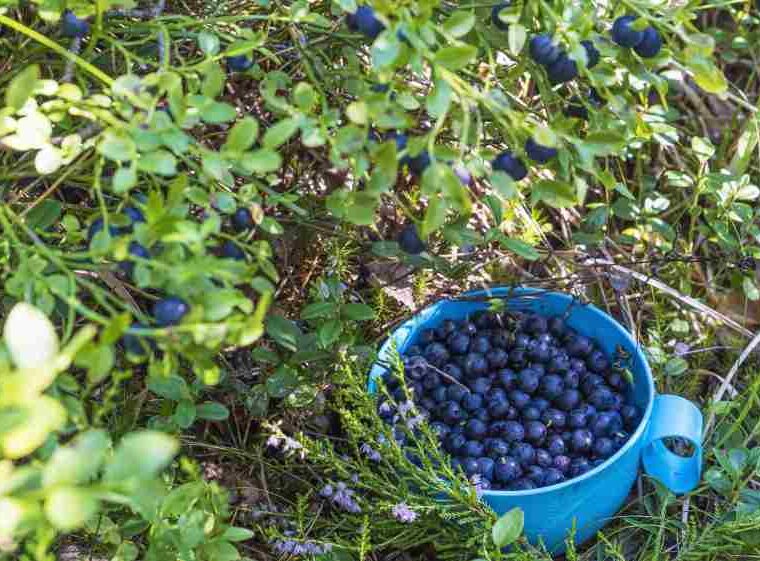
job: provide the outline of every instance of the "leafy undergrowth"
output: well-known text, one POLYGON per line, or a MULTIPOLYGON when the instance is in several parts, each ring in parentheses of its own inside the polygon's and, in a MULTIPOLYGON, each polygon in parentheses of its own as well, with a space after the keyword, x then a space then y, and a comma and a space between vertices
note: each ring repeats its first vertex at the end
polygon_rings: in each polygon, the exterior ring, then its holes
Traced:
POLYGON ((760 316, 757 261, 760 257, 758 71, 760 16, 752 2, 684 3, 565 1, 460 4, 432 0, 203 2, 108 0, 6 0, 0 14, 3 105, 0 111, 0 303, 0 559, 223 561, 296 557, 341 561, 373 559, 550 559, 542 545, 525 543, 519 509, 499 518, 479 500, 477 490, 449 468, 424 423, 400 448, 365 388, 378 345, 398 323, 438 299, 485 286, 522 285, 562 291, 599 306, 631 331, 650 359, 658 391, 687 396, 706 415, 703 479, 697 489, 679 498, 642 474, 623 510, 592 542, 576 545, 569 530, 566 559, 719 561, 760 558, 759 364, 754 353, 760 316))

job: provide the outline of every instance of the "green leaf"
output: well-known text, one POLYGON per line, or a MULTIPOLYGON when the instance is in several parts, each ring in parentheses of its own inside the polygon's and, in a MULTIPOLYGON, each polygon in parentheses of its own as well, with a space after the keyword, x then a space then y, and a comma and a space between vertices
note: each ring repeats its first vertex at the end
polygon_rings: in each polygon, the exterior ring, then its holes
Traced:
POLYGON ((297 131, 299 126, 297 120, 293 118, 288 118, 280 121, 268 129, 264 135, 262 142, 265 148, 276 148, 288 141, 297 131))
POLYGON ((77 366, 87 369, 87 373, 88 381, 93 384, 100 382, 110 372, 114 365, 115 359, 112 347, 108 345, 89 343, 80 350, 76 357, 74 362, 77 366))
POLYGON ((236 123, 230 131, 224 144, 223 149, 233 151, 242 152, 249 149, 257 139, 259 131, 259 126, 257 120, 251 117, 246 117, 236 123))
POLYGON ((534 203, 542 201, 555 208, 562 208, 575 206, 577 203, 576 191, 572 186, 565 182, 553 180, 541 180, 533 184, 531 195, 534 203))
POLYGON ((216 35, 206 31, 201 31, 197 38, 198 45, 204 54, 212 56, 218 53, 220 48, 220 40, 216 35))
POLYGON ((275 340, 278 344, 287 349, 292 351, 296 351, 298 341, 301 336, 301 331, 294 322, 278 315, 270 315, 266 320, 266 333, 275 340))
POLYGON ((380 69, 391 66, 399 55, 401 50, 401 45, 395 33, 383 33, 374 42, 371 49, 371 53, 372 63, 375 68, 380 69))
POLYGON ((511 238, 504 238, 502 241, 502 245, 525 259, 532 261, 539 259, 540 255, 536 249, 523 241, 511 238))
POLYGON ((134 188, 137 184, 137 177, 136 168, 132 166, 125 166, 117 169, 112 179, 112 188, 115 193, 123 194, 134 188))
POLYGON ((203 121, 208 124, 219 124, 234 121, 237 117, 237 111, 233 105, 223 102, 212 102, 202 107, 200 111, 200 115, 203 121))
POLYGON ((451 88, 447 82, 443 80, 436 80, 432 95, 428 96, 426 100, 426 108, 433 118, 437 118, 445 114, 449 109, 452 98, 452 92, 451 88))
POLYGON ((266 390, 270 397, 277 398, 281 398, 285 397, 293 391, 298 386, 298 372, 293 368, 287 365, 283 364, 266 380, 266 390))
POLYGON ((182 377, 173 374, 169 375, 151 375, 148 379, 148 389, 157 396, 175 401, 179 401, 185 398, 190 398, 190 393, 186 381, 182 377))
POLYGON ((81 528, 92 517, 96 514, 98 507, 98 500, 89 490, 63 486, 55 488, 47 497, 45 503, 45 515, 54 527, 61 531, 66 532, 81 528))
POLYGON ((183 515, 193 508, 194 504, 201 500, 205 492, 205 484, 201 481, 193 481, 181 485, 173 489, 164 499, 161 506, 161 515, 168 517, 178 517, 183 515))
POLYGON ((45 230, 58 222, 62 214, 62 206, 59 201, 52 199, 45 199, 32 209, 26 216, 27 226, 35 230, 45 230))
POLYGON ((711 60, 700 57, 692 57, 686 61, 688 68, 692 71, 694 79, 698 86, 708 93, 719 94, 725 93, 728 88, 728 83, 723 73, 719 68, 715 66, 711 60))
POLYGON ((121 131, 114 129, 108 129, 102 133, 96 150, 105 157, 111 160, 124 162, 136 159, 137 155, 137 148, 135 143, 131 138, 121 131))
POLYGON ((215 421, 221 421, 226 420, 229 416, 229 411, 223 404, 216 402, 204 402, 197 406, 197 417, 200 419, 215 421))
POLYGON ((220 95, 223 90, 226 78, 225 72, 221 65, 210 61, 203 66, 203 81, 201 87, 201 94, 206 97, 210 98, 214 98, 220 95))
POLYGON ((502 548, 512 543, 518 539, 523 531, 524 521, 524 512, 517 507, 512 509, 503 515, 497 520, 492 529, 492 538, 494 543, 498 548, 502 548))
POLYGON ((5 102, 6 106, 11 107, 14 111, 21 108, 31 96, 35 88, 40 75, 40 70, 38 65, 30 65, 15 76, 7 87, 5 94, 5 102))
POLYGON ((165 150, 156 150, 158 151, 141 154, 137 162, 138 169, 150 173, 163 176, 174 176, 177 172, 177 158, 172 154, 165 150))
POLYGON ((293 101, 298 108, 307 113, 310 112, 317 100, 317 95, 313 86, 306 82, 299 82, 296 86, 293 92, 293 101))
POLYGON ((279 153, 275 150, 268 148, 262 148, 244 154, 240 161, 240 166, 250 174, 262 174, 276 171, 282 164, 282 159, 279 153))
POLYGON ((742 283, 743 290, 748 300, 753 301, 757 301, 760 297, 760 292, 757 286, 754 281, 751 277, 744 277, 742 283))
POLYGON ((475 14, 470 11, 456 11, 444 22, 443 27, 444 31, 456 38, 462 37, 471 31, 475 23, 475 14))
POLYGON ((514 180, 506 173, 502 171, 497 171, 492 174, 491 178, 492 186, 503 198, 508 200, 514 198, 519 194, 514 180))
POLYGON ((237 561, 240 557, 239 553, 235 547, 229 542, 222 540, 215 540, 202 546, 202 550, 204 554, 203 558, 215 561, 237 561))
POLYGON ((514 55, 518 55, 524 47, 527 37, 527 31, 525 27, 517 22, 509 25, 507 32, 507 39, 509 51, 514 55))
POLYGON ((446 215, 448 208, 445 200, 437 197, 435 197, 429 201, 420 230, 420 236, 424 239, 437 230, 445 223, 446 215))
POLYGON ((676 357, 671 359, 666 363, 664 368, 665 374, 669 376, 676 377, 683 375, 688 369, 688 362, 684 359, 680 357, 676 357))
POLYGON ((146 479, 156 477, 163 469, 167 467, 179 450, 179 444, 175 438, 160 432, 147 430, 128 434, 121 440, 107 466, 104 476, 104 482, 116 482, 134 478, 139 479, 146 479))
POLYGON ((341 321, 337 320, 331 320, 324 323, 318 328, 317 335, 320 344, 322 348, 327 348, 338 339, 343 331, 343 325, 341 321))
POLYGON ((236 542, 249 540, 254 536, 254 532, 246 528, 236 527, 228 527, 222 534, 221 538, 231 542, 236 542))
POLYGON ((96 477, 103 463, 110 444, 110 439, 107 433, 102 430, 91 429, 78 435, 72 442, 57 449, 45 466, 43 472, 43 486, 50 487, 64 484, 73 485, 87 483, 96 477))
POLYGON ((337 311, 337 304, 333 302, 316 302, 306 306, 301 312, 300 317, 305 320, 309 320, 332 316, 337 311))
POLYGON ((477 52, 476 47, 469 45, 445 47, 437 51, 434 58, 434 62, 450 70, 458 70, 463 68, 469 64, 475 59, 477 52))
POLYGON ((341 315, 349 319, 357 321, 362 321, 373 320, 375 316, 374 310, 369 305, 361 303, 350 303, 342 306, 341 309, 341 315))
POLYGON ((176 407, 172 419, 181 429, 187 429, 192 425, 196 418, 196 407, 193 401, 189 399, 184 399, 179 402, 176 407))

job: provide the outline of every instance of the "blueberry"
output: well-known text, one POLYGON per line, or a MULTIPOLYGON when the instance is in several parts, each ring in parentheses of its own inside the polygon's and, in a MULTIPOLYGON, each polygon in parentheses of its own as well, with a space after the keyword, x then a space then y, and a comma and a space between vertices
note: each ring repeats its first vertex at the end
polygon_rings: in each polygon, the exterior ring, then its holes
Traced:
POLYGON ((487 408, 488 413, 492 419, 502 419, 507 418, 509 414, 512 407, 507 400, 501 399, 494 399, 488 401, 487 408))
POLYGON ((570 101, 570 104, 566 106, 563 110, 563 114, 568 117, 573 118, 584 120, 588 120, 589 116, 588 109, 582 104, 580 100, 577 96, 573 96, 570 101))
POLYGON ((369 6, 359 6, 354 14, 347 15, 347 23, 350 29, 361 33, 370 39, 374 40, 385 28, 385 25, 377 18, 373 9, 369 6))
POLYGON ((592 467, 587 459, 583 457, 573 458, 570 465, 569 472, 571 477, 577 477, 589 471, 592 467))
POLYGON ((478 465, 478 473, 486 480, 491 480, 494 476, 494 472, 495 464, 494 460, 488 457, 481 457, 477 459, 478 465))
POLYGON ((475 412, 483 407, 484 401, 482 394, 476 393, 467 393, 462 400, 461 405, 465 410, 471 413, 475 412))
POLYGON ((479 468, 478 463, 476 459, 472 457, 468 457, 462 460, 462 468, 468 478, 478 473, 479 468))
POLYGON ((511 442, 518 442, 523 440, 526 436, 526 431, 522 424, 516 421, 508 421, 505 423, 503 436, 506 441, 511 442))
POLYGON ((463 333, 471 337, 477 334, 478 329, 476 325, 472 322, 467 320, 463 320, 459 324, 457 328, 459 332, 463 333))
POLYGON ((417 255, 426 250, 426 244, 420 239, 416 224, 409 222, 402 229, 397 236, 396 240, 401 250, 408 254, 417 255))
POLYGON ((421 382, 415 382, 408 385, 408 387, 413 399, 420 398, 424 394, 424 390, 421 382))
POLYGON ((468 352, 470 344, 470 337, 465 333, 457 332, 452 334, 451 334, 447 340, 448 347, 451 352, 457 354, 465 354, 468 352))
POLYGON ((491 417, 486 409, 480 409, 471 415, 473 418, 481 421, 487 424, 491 421, 491 417))
MULTIPOLYGON (((128 247, 128 251, 130 256, 136 257, 147 260, 151 257, 150 251, 136 241, 131 241, 128 247)), ((120 262, 119 265, 120 269, 127 275, 131 275, 134 268, 134 263, 128 260, 120 262)))
POLYGON ((494 469, 494 479, 501 483, 509 483, 516 480, 522 476, 522 470, 519 463, 513 458, 507 456, 496 462, 494 469))
POLYGON ((514 181, 519 181, 526 177, 528 172, 523 162, 518 158, 514 156, 511 152, 507 150, 498 155, 492 162, 492 168, 495 170, 502 171, 511 176, 514 181))
POLYGON ((425 150, 423 151, 416 155, 417 156, 410 157, 407 163, 411 172, 418 176, 421 176, 430 164, 431 160, 429 153, 425 150))
POLYGON ((494 315, 488 311, 482 310, 477 310, 471 317, 472 321, 478 329, 484 330, 492 327, 494 323, 494 315))
POLYGON ((503 21, 499 18, 499 14, 506 8, 510 6, 511 2, 503 2, 493 6, 491 12, 491 20, 494 25, 499 29, 503 31, 508 30, 509 24, 503 21))
POLYGON ((615 445, 612 439, 605 437, 600 438, 596 439, 593 445, 593 453, 595 457, 605 459, 611 456, 615 453, 615 445))
MULTIPOLYGON (((147 338, 138 337, 137 335, 129 334, 125 334, 122 338, 122 342, 127 353, 137 357, 146 355, 149 347, 147 338)), ((138 322, 131 325, 132 328, 143 328, 144 326, 138 322)))
POLYGON ((530 421, 536 421, 540 419, 542 414, 540 410, 536 407, 530 404, 521 411, 521 416, 523 420, 530 421))
POLYGON ((66 10, 63 14, 61 20, 61 28, 64 36, 74 38, 81 38, 88 34, 90 30, 90 24, 85 20, 76 16, 72 11, 66 10))
POLYGON ((593 344, 587 337, 580 335, 576 335, 568 340, 565 345, 565 348, 571 357, 575 357, 582 358, 588 356, 593 350, 593 344))
MULTIPOLYGON (((441 370, 445 373, 451 378, 455 380, 462 380, 464 376, 461 368, 455 364, 449 363, 444 365, 441 370)), ((445 378, 444 379, 445 384, 451 381, 445 378)))
POLYGON ((472 392, 482 394, 486 394, 490 388, 491 384, 490 378, 484 377, 479 377, 468 381, 468 385, 472 392))
POLYGON ((579 391, 574 389, 567 389, 554 401, 557 407, 562 410, 568 412, 577 407, 581 400, 581 395, 579 391))
POLYGON ((531 340, 530 336, 526 333, 522 332, 517 332, 514 337, 514 348, 521 349, 527 349, 528 346, 531 340))
POLYGON ((626 15, 618 18, 614 21, 611 33, 612 40, 619 45, 623 47, 632 48, 636 46, 644 40, 644 32, 635 30, 631 26, 637 17, 633 15, 626 15))
POLYGON ((499 400, 507 401, 507 394, 503 388, 493 387, 486 395, 486 400, 490 402, 490 401, 499 400))
POLYGON ((484 451, 484 445, 480 442, 476 440, 468 440, 462 450, 462 454, 471 457, 477 458, 483 455, 484 451))
POLYGON ((548 319, 547 324, 549 332, 555 337, 559 339, 563 338, 566 332, 566 325, 564 320, 561 317, 555 316, 548 319))
POLYGON ((466 375, 473 378, 484 375, 488 370, 488 363, 485 357, 479 353, 470 352, 466 355, 464 369, 466 375))
POLYGON ((531 401, 531 397, 526 393, 520 390, 513 390, 508 393, 509 400, 512 405, 516 408, 521 410, 531 401))
POLYGON ((524 319, 523 327, 530 335, 539 336, 546 333, 548 329, 548 321, 545 317, 535 314, 531 314, 524 319))
POLYGON ((585 361, 579 358, 570 358, 569 369, 583 375, 587 370, 585 361))
POLYGON ((583 46, 587 56, 587 68, 590 69, 597 65, 600 60, 600 53, 591 40, 584 40, 579 43, 583 46))
POLYGON ((405 375, 408 379, 415 380, 421 380, 428 371, 429 367, 427 360, 422 356, 415 355, 406 358, 404 362, 405 375))
POLYGON ((594 407, 601 411, 614 409, 616 403, 616 399, 614 394, 610 389, 605 386, 598 386, 590 393, 588 400, 594 407))
POLYGON ((526 477, 532 481, 538 486, 542 486, 544 481, 545 473, 544 469, 537 465, 528 466, 525 472, 526 477))
POLYGON ((616 390, 620 390, 624 389, 627 385, 627 381, 621 372, 615 370, 610 372, 606 377, 606 382, 611 388, 616 390))
POLYGON ((463 421, 466 417, 465 413, 457 403, 453 402, 448 402, 443 409, 442 417, 444 422, 449 425, 454 425, 459 423, 463 421))
POLYGON ((619 432, 612 437, 613 443, 616 451, 623 447, 630 437, 627 433, 619 432))
POLYGON ((549 409, 551 404, 548 400, 541 397, 535 397, 531 400, 530 405, 538 409, 542 413, 549 409))
POLYGON ((465 426, 465 433, 467 437, 473 440, 479 440, 485 437, 489 428, 482 422, 476 419, 470 419, 465 426))
POLYGON ((580 385, 581 389, 586 396, 590 396, 597 387, 604 386, 606 380, 601 376, 597 374, 588 374, 582 378, 580 385))
POLYGON ((588 417, 584 411, 578 409, 574 409, 569 413, 568 418, 568 423, 569 427, 574 429, 583 428, 587 427, 588 421, 588 417))
POLYGON ((543 442, 546 437, 547 431, 546 425, 545 425, 539 421, 526 421, 524 428, 524 434, 526 440, 535 444, 539 444, 543 442))
POLYGON ((563 52, 557 60, 547 67, 547 74, 550 82, 555 85, 569 81, 575 78, 578 74, 578 70, 576 62, 567 56, 567 54, 563 52))
POLYGON ((591 451, 594 441, 593 433, 586 429, 577 429, 573 431, 570 446, 574 453, 579 454, 584 454, 591 451))
MULTIPOLYGON (((421 409, 428 411, 432 411, 438 408, 439 402, 436 402, 432 397, 428 396, 423 396, 419 401, 419 405, 421 409)), ((420 394, 415 394, 415 400, 419 395, 420 394)))
POLYGON ((565 478, 563 474, 560 470, 553 468, 547 468, 544 473, 543 486, 549 486, 557 484, 563 482, 565 478))
POLYGON ((539 342, 535 340, 529 345, 528 352, 528 356, 533 360, 540 363, 549 362, 551 355, 551 349, 549 345, 543 342, 539 342))
POLYGON ((637 426, 639 419, 639 411, 637 407, 633 405, 625 405, 620 409, 620 413, 624 423, 625 427, 629 430, 633 430, 637 426))
POLYGON ((561 374, 566 372, 570 370, 570 359, 563 351, 559 351, 556 355, 552 357, 547 366, 547 371, 550 373, 557 373, 561 374))
POLYGON ((370 86, 370 90, 373 92, 378 93, 384 93, 388 92, 390 88, 389 84, 382 83, 378 83, 370 86))
POLYGON ((466 439, 463 435, 455 433, 449 433, 444 442, 444 447, 446 451, 453 455, 458 455, 464 447, 466 443, 466 439))
MULTIPOLYGON (((92 242, 92 240, 96 234, 102 231, 104 227, 104 221, 102 217, 97 219, 89 226, 87 236, 88 242, 92 242)), ((116 237, 124 233, 123 230, 113 225, 109 225, 108 232, 111 237, 116 237)))
POLYGON ((471 350, 476 353, 484 355, 491 350, 491 346, 489 337, 485 335, 478 335, 473 337, 471 341, 471 350))
POLYGON ((578 372, 573 370, 568 370, 563 376, 562 378, 564 386, 570 389, 577 389, 580 384, 580 376, 578 372))
POLYGON ((439 342, 435 342, 424 348, 424 358, 431 364, 438 366, 446 364, 449 359, 449 353, 445 346, 439 342))
POLYGON ((526 350, 521 348, 515 348, 510 351, 509 356, 509 365, 515 368, 519 368, 525 365, 526 361, 526 350))
POLYGON ((562 52, 560 48, 553 43, 552 37, 547 34, 540 34, 532 37, 529 44, 529 53, 532 59, 538 64, 545 66, 552 64, 558 59, 562 52))
POLYGON ((439 387, 441 383, 440 376, 436 372, 433 371, 426 373, 422 380, 423 388, 426 390, 431 391, 439 387))
POLYGON ((491 336, 491 342, 492 346, 497 348, 506 350, 510 348, 511 342, 511 336, 509 331, 502 329, 495 329, 491 336))
POLYGON ((240 248, 237 244, 230 240, 226 240, 221 247, 221 253, 222 257, 226 258, 240 261, 244 261, 246 256, 245 252, 240 248))
POLYGON ((456 328, 456 323, 452 320, 444 320, 436 329, 435 327, 434 333, 437 339, 442 342, 447 340, 450 335, 455 332, 456 328))
POLYGON ((536 464, 544 468, 552 467, 553 463, 553 458, 551 454, 547 450, 543 449, 537 449, 536 452, 536 464))
POLYGON ((560 455, 553 458, 553 467, 565 475, 570 470, 572 459, 565 455, 560 455))
POLYGON ((602 373, 608 370, 610 366, 610 364, 603 352, 599 350, 595 350, 587 357, 586 362, 588 369, 594 372, 598 373, 602 373))
POLYGON ((600 437, 612 434, 621 428, 622 423, 609 412, 601 412, 592 418, 589 424, 589 428, 595 437, 600 437))
POLYGON ((141 223, 145 222, 145 218, 143 214, 140 210, 135 207, 129 206, 130 207, 125 207, 123 211, 129 220, 131 226, 137 223, 141 223))
POLYGON ((506 367, 508 363, 509 357, 508 352, 503 349, 499 348, 493 348, 486 354, 486 358, 491 369, 497 370, 506 367))
POLYGON ((528 138, 525 144, 525 152, 530 159, 539 163, 545 163, 557 156, 558 152, 556 148, 549 147, 539 144, 532 138, 528 138))
POLYGON ((505 390, 509 391, 517 387, 517 376, 515 372, 510 369, 506 368, 498 371, 498 380, 505 390))
POLYGON ((183 299, 176 297, 167 297, 155 303, 153 307, 153 315, 158 325, 164 327, 178 324, 182 319, 190 310, 190 306, 183 299))
POLYGON ((564 392, 564 384, 562 378, 554 374, 548 374, 541 379, 538 387, 539 393, 547 399, 552 400, 556 399, 564 392))
POLYGON ((407 354, 412 355, 421 355, 422 351, 422 349, 417 345, 412 345, 406 350, 407 354))
POLYGON ((509 451, 509 445, 504 440, 500 439, 494 439, 490 441, 487 447, 486 452, 489 457, 496 459, 508 455, 509 451))
POLYGON ((509 485, 509 489, 513 491, 519 491, 532 490, 536 488, 536 484, 529 479, 525 478, 521 478, 516 480, 509 485))
POLYGON ((643 58, 653 58, 660 52, 663 42, 660 34, 654 27, 650 26, 643 30, 643 39, 634 47, 634 51, 643 58))
POLYGON ((559 429, 563 429, 567 424, 567 415, 562 411, 554 408, 550 408, 543 412, 541 419, 547 427, 554 430, 559 429))
POLYGON ((526 393, 531 394, 535 392, 539 386, 540 380, 539 374, 534 370, 530 368, 525 368, 518 375, 518 386, 520 390, 526 393))
POLYGON ((232 216, 232 224, 235 230, 239 232, 245 232, 251 230, 255 226, 251 211, 247 208, 238 208, 232 216))
POLYGON ((523 467, 527 467, 535 462, 536 454, 534 447, 530 444, 525 442, 519 442, 512 445, 510 449, 510 455, 516 459, 523 467))
POLYGON ((558 435, 555 434, 548 437, 546 443, 546 451, 553 456, 557 456, 564 455, 566 450, 566 446, 564 440, 558 435))
POLYGON ((230 71, 237 72, 244 72, 249 69, 253 66, 253 61, 248 56, 243 54, 227 57, 226 57, 225 61, 227 66, 230 71))

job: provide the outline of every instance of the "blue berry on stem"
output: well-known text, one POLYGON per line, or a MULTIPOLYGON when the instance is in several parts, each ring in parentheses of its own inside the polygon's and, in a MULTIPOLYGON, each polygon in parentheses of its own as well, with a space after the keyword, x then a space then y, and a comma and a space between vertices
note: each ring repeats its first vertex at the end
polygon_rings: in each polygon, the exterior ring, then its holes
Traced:
POLYGON ((529 44, 529 53, 531 57, 535 62, 544 66, 548 66, 552 64, 561 56, 562 52, 560 48, 553 43, 552 37, 547 34, 541 34, 532 37, 529 44))
POLYGON ((491 11, 491 19, 494 26, 501 30, 505 31, 509 29, 509 24, 501 20, 499 16, 501 12, 505 9, 510 6, 510 2, 503 2, 496 5, 494 5, 491 11))
POLYGON ((189 304, 182 299, 177 297, 167 297, 155 303, 153 307, 153 315, 158 325, 164 327, 178 324, 182 319, 190 310, 189 304))
POLYGON ((72 11, 66 10, 63 14, 61 21, 62 32, 64 36, 74 38, 80 38, 85 36, 90 30, 90 24, 85 20, 76 16, 72 11))
POLYGON ((530 159, 539 163, 545 163, 557 156, 558 152, 556 148, 547 147, 539 144, 532 138, 528 138, 525 144, 525 152, 530 159))
POLYGON ((227 66, 230 71, 237 72, 245 72, 253 66, 253 61, 244 54, 240 54, 242 55, 237 55, 226 57, 225 61, 227 66))
POLYGON ((413 255, 417 255, 426 250, 426 246, 420 238, 415 224, 410 222, 406 224, 397 237, 397 242, 402 250, 406 253, 413 255))
POLYGON ((659 32, 654 27, 650 26, 643 31, 643 39, 634 47, 634 51, 643 58, 653 58, 659 53, 662 47, 662 38, 659 32))
POLYGON ((232 216, 232 223, 235 230, 239 232, 246 232, 254 228, 254 222, 251 211, 247 208, 238 208, 232 216))
POLYGON ((230 240, 226 240, 223 244, 221 249, 221 253, 223 257, 235 260, 241 261, 245 260, 245 252, 236 244, 230 240))
POLYGON ((611 33, 612 40, 620 46, 630 48, 636 47, 644 39, 644 32, 633 29, 632 26, 633 22, 638 18, 633 15, 626 15, 618 18, 614 21, 611 33))
POLYGON ((587 58, 587 68, 590 69, 597 65, 600 60, 600 53, 591 40, 585 40, 580 43, 583 47, 586 52, 587 58))
POLYGON ((350 29, 357 31, 369 38, 373 40, 385 29, 385 25, 377 18, 373 9, 369 6, 359 6, 354 14, 350 14, 347 18, 347 23, 350 29))
POLYGON ((550 82, 554 85, 570 81, 578 75, 578 71, 576 62, 570 58, 563 52, 557 60, 547 67, 547 74, 550 82))
POLYGON ((515 181, 519 181, 526 177, 528 172, 523 162, 518 158, 514 156, 511 152, 507 150, 498 155, 492 162, 492 167, 494 170, 503 171, 512 177, 515 181))
POLYGON ((488 457, 481 457, 477 459, 478 465, 478 471, 482 477, 488 480, 493 479, 494 475, 495 461, 488 457))
POLYGON ((466 442, 466 443, 462 451, 464 455, 474 458, 482 457, 485 448, 483 444, 477 440, 470 440, 466 442))

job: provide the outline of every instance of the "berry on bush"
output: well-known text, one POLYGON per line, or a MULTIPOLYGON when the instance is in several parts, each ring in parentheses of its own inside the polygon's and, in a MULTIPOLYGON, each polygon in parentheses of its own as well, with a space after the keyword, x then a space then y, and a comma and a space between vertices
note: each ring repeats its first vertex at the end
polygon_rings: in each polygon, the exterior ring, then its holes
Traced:
POLYGON ((358 7, 355 13, 351 14, 347 17, 347 23, 350 29, 361 33, 370 39, 374 40, 381 32, 385 30, 385 26, 376 16, 373 8, 367 5, 358 7))
POLYGON ((90 30, 90 24, 85 20, 76 16, 72 11, 67 10, 62 14, 61 25, 62 32, 64 36, 74 38, 81 38, 88 34, 90 30))
POLYGON ((242 55, 237 55, 226 57, 225 61, 228 69, 233 72, 245 72, 253 66, 253 62, 246 54, 240 54, 242 55))
POLYGON ((547 67, 547 74, 550 82, 554 85, 570 81, 578 75, 578 70, 576 62, 570 58, 564 51, 557 59, 557 60, 547 67))
POLYGON ((190 307, 183 299, 176 297, 168 297, 156 302, 153 308, 153 316, 159 326, 164 327, 178 324, 182 319, 190 311, 190 307))
POLYGON ((584 40, 580 42, 586 52, 587 58, 587 68, 590 69, 597 65, 600 61, 601 55, 600 53, 591 40, 584 40))
POLYGON ((619 45, 623 47, 632 48, 638 45, 644 39, 644 32, 632 29, 632 24, 636 21, 637 17, 633 15, 625 15, 618 18, 614 21, 611 33, 612 40, 619 45))
POLYGON ((512 177, 516 182, 526 177, 528 172, 526 167, 520 159, 514 156, 511 152, 507 150, 498 155, 492 162, 492 167, 494 170, 503 171, 512 177))
POLYGON ((548 66, 552 64, 559 58, 562 53, 561 49, 553 43, 552 37, 542 33, 531 38, 529 45, 529 53, 531 57, 536 63, 544 66, 548 66))
POLYGON ((545 163, 557 156, 557 149, 538 144, 533 138, 528 138, 525 145, 525 152, 529 158, 539 163, 545 163))
POLYGON ((402 250, 407 253, 413 255, 418 255, 427 249, 424 243, 420 238, 415 224, 410 222, 406 224, 397 236, 397 242, 402 250))
POLYGON ((247 208, 238 208, 232 216, 232 222, 234 229, 238 232, 246 232, 254 228, 255 225, 251 211, 247 208))
POLYGON ((491 11, 491 20, 494 25, 499 29, 504 31, 508 30, 509 26, 508 24, 500 19, 499 14, 506 8, 510 6, 510 2, 503 2, 498 4, 494 5, 491 11))
POLYGON ((638 44, 634 46, 634 51, 643 58, 653 58, 660 52, 662 45, 662 38, 659 32, 654 27, 650 26, 643 31, 643 38, 638 44))

